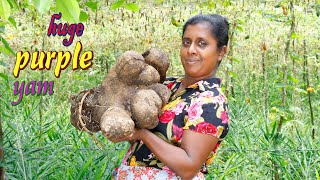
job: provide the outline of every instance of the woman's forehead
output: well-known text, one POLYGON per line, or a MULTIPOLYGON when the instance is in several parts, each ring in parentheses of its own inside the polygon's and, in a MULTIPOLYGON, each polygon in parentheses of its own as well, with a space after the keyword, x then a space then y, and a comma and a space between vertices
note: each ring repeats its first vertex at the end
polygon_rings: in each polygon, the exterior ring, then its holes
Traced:
POLYGON ((187 26, 183 36, 184 38, 197 36, 205 38, 208 38, 208 36, 212 37, 211 30, 212 32, 212 28, 210 24, 206 22, 202 22, 195 24, 191 24, 187 26))

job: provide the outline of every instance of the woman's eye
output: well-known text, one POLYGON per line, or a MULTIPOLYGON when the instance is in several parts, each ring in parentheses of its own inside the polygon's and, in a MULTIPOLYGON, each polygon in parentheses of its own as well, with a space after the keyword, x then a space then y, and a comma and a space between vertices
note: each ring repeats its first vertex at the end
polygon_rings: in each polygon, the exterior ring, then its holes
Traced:
POLYGON ((200 47, 203 47, 207 45, 207 43, 203 41, 199 41, 199 43, 198 43, 200 47))
POLYGON ((190 45, 190 41, 184 40, 186 41, 182 41, 182 44, 185 46, 189 46, 190 45))

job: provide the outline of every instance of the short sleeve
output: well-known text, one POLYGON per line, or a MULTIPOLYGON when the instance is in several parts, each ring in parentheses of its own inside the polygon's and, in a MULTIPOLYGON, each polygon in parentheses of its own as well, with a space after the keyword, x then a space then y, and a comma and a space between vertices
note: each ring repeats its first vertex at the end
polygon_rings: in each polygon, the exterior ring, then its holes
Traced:
POLYGON ((191 99, 191 103, 189 105, 186 109, 187 113, 185 117, 185 124, 183 129, 188 129, 197 132, 206 134, 211 135, 219 139, 223 139, 227 135, 228 131, 228 125, 229 121, 228 112, 228 106, 226 97, 222 93, 219 88, 215 88, 210 91, 205 91, 200 93, 195 97, 191 99))

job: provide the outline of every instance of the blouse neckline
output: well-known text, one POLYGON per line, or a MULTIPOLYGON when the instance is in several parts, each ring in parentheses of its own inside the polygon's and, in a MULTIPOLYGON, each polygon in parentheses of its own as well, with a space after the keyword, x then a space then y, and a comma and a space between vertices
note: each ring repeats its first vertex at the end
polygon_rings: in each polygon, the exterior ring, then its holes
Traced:
POLYGON ((213 77, 201 80, 189 86, 177 94, 175 96, 175 92, 178 90, 182 83, 182 80, 185 78, 183 77, 173 77, 174 79, 171 83, 174 83, 170 85, 170 83, 169 84, 171 91, 172 97, 171 95, 170 99, 173 100, 179 97, 184 94, 187 90, 193 89, 197 89, 201 92, 207 91, 214 88, 220 88, 221 86, 222 79, 221 78, 213 77))

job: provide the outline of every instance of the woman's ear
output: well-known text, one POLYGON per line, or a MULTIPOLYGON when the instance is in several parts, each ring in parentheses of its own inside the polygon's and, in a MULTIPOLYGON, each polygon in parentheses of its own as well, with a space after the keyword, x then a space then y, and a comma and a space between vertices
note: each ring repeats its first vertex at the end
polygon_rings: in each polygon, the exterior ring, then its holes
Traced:
POLYGON ((219 61, 221 61, 226 54, 227 52, 227 46, 223 46, 220 51, 219 54, 219 61))

